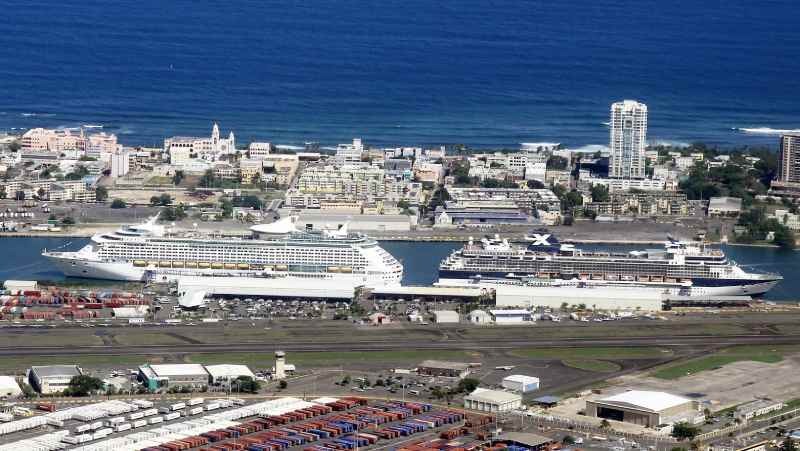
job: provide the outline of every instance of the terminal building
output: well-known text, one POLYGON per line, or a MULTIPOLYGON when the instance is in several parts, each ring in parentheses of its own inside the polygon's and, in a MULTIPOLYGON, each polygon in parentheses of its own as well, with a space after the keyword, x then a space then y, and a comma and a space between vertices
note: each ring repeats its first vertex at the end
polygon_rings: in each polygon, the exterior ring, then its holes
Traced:
POLYGON ((597 400, 587 400, 586 405, 586 416, 601 418, 640 425, 653 428, 658 426, 686 422, 694 425, 698 420, 703 421, 703 416, 699 411, 697 402, 678 396, 663 392, 633 390, 597 400))
POLYGON ((522 404, 522 397, 520 394, 480 388, 476 388, 472 393, 464 397, 464 408, 486 412, 506 412, 520 408, 522 404))

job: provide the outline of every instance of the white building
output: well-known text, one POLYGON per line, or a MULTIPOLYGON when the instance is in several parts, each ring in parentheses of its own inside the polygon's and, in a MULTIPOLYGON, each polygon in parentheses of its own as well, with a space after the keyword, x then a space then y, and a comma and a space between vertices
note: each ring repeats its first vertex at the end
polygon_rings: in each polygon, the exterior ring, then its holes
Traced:
POLYGON ((492 318, 490 314, 482 310, 474 310, 469 313, 468 318, 469 322, 473 324, 482 325, 492 324, 492 318))
POLYGON ((535 321, 533 316, 530 311, 521 309, 510 309, 508 310, 490 310, 489 312, 495 323, 499 325, 508 324, 530 324, 535 321))
POLYGON ((540 385, 540 379, 535 377, 522 375, 512 375, 505 377, 500 384, 506 389, 521 393, 527 393, 533 391, 538 390, 540 385))
POLYGON ((14 377, 10 376, 0 376, 0 399, 13 398, 22 395, 22 391, 19 385, 14 377))
POLYGON ((205 368, 210 376, 210 380, 212 384, 226 384, 240 377, 249 377, 255 380, 255 375, 246 365, 230 364, 220 364, 218 365, 206 365, 205 368))
POLYGON ((272 149, 272 144, 268 142, 251 142, 248 148, 249 158, 254 160, 258 160, 262 159, 270 154, 272 149))
POLYGON ((439 324, 446 323, 460 323, 460 318, 459 314, 455 311, 451 310, 440 310, 438 311, 434 311, 433 314, 435 319, 435 323, 439 324))
POLYGON ((754 401, 738 406, 734 413, 734 417, 742 421, 748 421, 756 417, 781 410, 786 406, 783 402, 766 399, 759 399, 754 401))
POLYGON ((354 138, 352 144, 338 144, 334 159, 338 164, 355 163, 361 162, 361 157, 364 150, 362 140, 358 138, 354 138))
POLYGON ((50 366, 35 366, 30 368, 28 372, 28 379, 31 386, 37 391, 42 394, 49 394, 62 392, 69 387, 69 383, 73 377, 82 375, 82 371, 78 366, 72 365, 52 365, 50 366))
POLYGON ((791 213, 787 210, 779 209, 774 212, 773 216, 779 223, 784 225, 791 230, 796 232, 800 230, 800 215, 795 214, 791 213))
POLYGON ((221 138, 218 124, 214 123, 212 129, 212 133, 210 137, 173 137, 165 139, 164 144, 164 151, 170 155, 170 162, 174 165, 179 165, 189 158, 197 158, 209 161, 216 161, 221 155, 235 153, 235 138, 232 130, 229 134, 228 138, 221 138))
POLYGON ((124 176, 128 174, 130 169, 130 152, 125 149, 119 149, 111 154, 111 177, 116 178, 124 176))
POLYGON ((495 390, 478 388, 464 398, 464 408, 486 412, 506 412, 520 408, 522 404, 522 396, 518 394, 495 390))
POLYGON ((645 177, 645 153, 647 129, 647 119, 648 111, 646 105, 632 100, 626 100, 612 104, 610 122, 610 144, 611 154, 609 172, 609 176, 613 178, 630 178, 639 179, 645 177))

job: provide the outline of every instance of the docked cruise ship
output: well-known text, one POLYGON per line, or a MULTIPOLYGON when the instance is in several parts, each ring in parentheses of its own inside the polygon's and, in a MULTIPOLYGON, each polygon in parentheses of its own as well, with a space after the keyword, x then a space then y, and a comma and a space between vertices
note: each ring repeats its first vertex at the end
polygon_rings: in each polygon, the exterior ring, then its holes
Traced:
POLYGON ((498 237, 482 239, 478 242, 471 240, 461 249, 453 252, 441 262, 439 269, 439 285, 462 285, 466 283, 507 284, 537 288, 589 288, 597 290, 612 289, 618 290, 633 289, 686 296, 758 296, 770 290, 783 278, 779 275, 746 272, 734 262, 728 260, 723 252, 696 242, 684 242, 671 239, 660 249, 616 253, 597 251, 583 251, 570 244, 560 243, 551 233, 530 233, 526 245, 512 244, 498 237))
POLYGON ((75 252, 43 251, 44 255, 69 277, 91 278, 130 281, 163 281, 177 279, 182 276, 294 278, 301 282, 340 282, 344 286, 382 287, 399 285, 403 275, 403 266, 374 240, 360 233, 349 232, 346 225, 338 230, 298 230, 290 216, 274 223, 251 226, 252 237, 214 237, 192 232, 174 233, 156 223, 156 217, 136 226, 127 226, 113 232, 95 234, 88 245, 75 252))

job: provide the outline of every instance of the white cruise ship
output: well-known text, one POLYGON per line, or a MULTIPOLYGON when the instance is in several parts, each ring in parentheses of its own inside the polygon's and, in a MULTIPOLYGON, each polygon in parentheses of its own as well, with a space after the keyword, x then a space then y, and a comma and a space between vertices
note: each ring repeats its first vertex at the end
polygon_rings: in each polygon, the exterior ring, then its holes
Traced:
POLYGON ((43 255, 56 265, 66 276, 128 281, 164 281, 185 276, 264 277, 296 278, 301 282, 326 281, 356 287, 361 286, 373 288, 399 285, 403 275, 403 266, 374 240, 360 233, 349 232, 346 226, 338 230, 304 231, 296 229, 292 218, 288 217, 274 223, 251 226, 253 236, 247 238, 202 236, 194 232, 179 234, 169 232, 153 218, 143 224, 124 227, 114 232, 95 234, 88 245, 75 252, 44 251, 43 255))

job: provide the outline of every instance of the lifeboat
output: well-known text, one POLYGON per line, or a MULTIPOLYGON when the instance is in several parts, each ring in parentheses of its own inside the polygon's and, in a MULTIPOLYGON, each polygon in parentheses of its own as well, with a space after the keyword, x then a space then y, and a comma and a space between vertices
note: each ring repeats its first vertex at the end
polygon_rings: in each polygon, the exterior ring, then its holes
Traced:
POLYGON ((158 262, 156 261, 148 261, 148 266, 158 266, 158 262))
POLYGON ((160 261, 158 264, 158 266, 164 268, 168 268, 172 266, 170 261, 160 261))
POLYGON ((197 262, 186 262, 185 265, 186 268, 197 268, 198 266, 197 262))
POLYGON ((172 267, 175 268, 184 268, 184 262, 180 261, 173 261, 172 263, 172 267))
POLYGON ((212 269, 223 269, 223 264, 218 262, 213 262, 215 263, 211 263, 211 265, 210 265, 212 269))
POLYGON ((239 269, 246 270, 250 268, 250 265, 245 263, 240 263, 236 265, 237 269, 239 269))
POLYGON ((649 277, 647 276, 638 276, 637 280, 640 282, 647 282, 649 281, 649 277))
POLYGON ((250 269, 255 270, 261 270, 266 269, 261 265, 250 265, 250 269))
POLYGON ((230 269, 228 270, 236 269, 236 264, 230 263, 226 263, 223 265, 224 269, 230 269))
POLYGON ((327 271, 332 273, 336 273, 340 272, 340 268, 337 266, 329 266, 331 267, 327 267, 327 271))
POLYGON ((351 273, 353 272, 353 268, 351 267, 341 267, 341 272, 344 273, 351 273))
POLYGON ((199 262, 198 264, 198 268, 205 269, 209 268, 210 266, 211 265, 207 262, 199 262))
POLYGON ((141 260, 137 260, 133 262, 133 265, 137 267, 143 267, 147 265, 146 261, 141 260))
POLYGON ((276 271, 288 271, 288 266, 286 265, 276 265, 275 268, 276 271))

